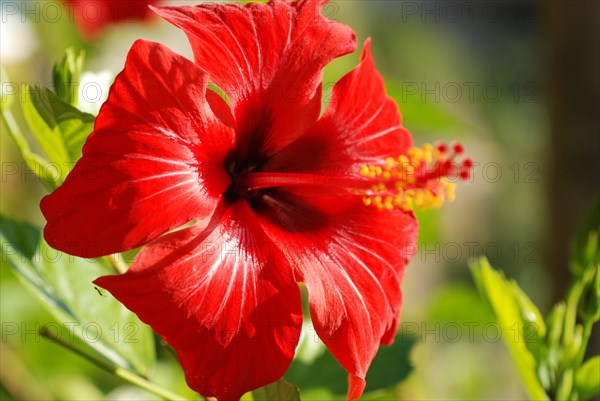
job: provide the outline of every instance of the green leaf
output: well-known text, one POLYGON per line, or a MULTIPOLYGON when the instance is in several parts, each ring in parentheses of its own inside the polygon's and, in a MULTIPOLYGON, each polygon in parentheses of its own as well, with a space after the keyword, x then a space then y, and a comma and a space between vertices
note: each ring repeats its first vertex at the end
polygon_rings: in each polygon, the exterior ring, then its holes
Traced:
POLYGON ((81 156, 81 150, 85 141, 93 128, 95 117, 90 114, 84 113, 62 100, 50 90, 37 87, 28 87, 24 92, 23 112, 26 120, 49 161, 59 170, 60 182, 64 180, 75 163, 81 156))
POLYGON ((57 96, 62 100, 69 104, 76 105, 78 102, 78 87, 85 57, 84 51, 78 52, 77 54, 73 48, 68 48, 63 57, 53 68, 53 81, 57 96))
POLYGON ((541 400, 549 399, 537 376, 537 361, 531 350, 531 345, 541 347, 541 339, 545 333, 546 329, 539 311, 515 282, 507 281, 503 274, 493 269, 484 257, 470 265, 473 277, 481 296, 488 302, 494 312, 498 323, 502 331, 505 343, 516 366, 530 399, 541 400))
POLYGON ((276 382, 252 391, 254 401, 300 401, 299 388, 283 379, 276 382))
POLYGON ((2 116, 7 128, 6 130, 17 147, 28 168, 36 174, 40 179, 43 185, 50 191, 52 191, 60 185, 60 175, 58 169, 41 156, 31 151, 29 144, 19 129, 17 124, 9 110, 2 110, 2 116))
POLYGON ((117 364, 145 375, 155 359, 153 333, 149 327, 138 320, 136 316, 106 292, 101 292, 91 283, 96 277, 114 273, 102 260, 77 258, 55 250, 48 246, 41 236, 41 230, 27 223, 0 216, 0 236, 2 260, 9 263, 19 278, 44 304, 57 320, 64 324, 69 337, 76 336, 100 354, 117 364))
POLYGON ((600 356, 595 356, 586 361, 576 372, 575 377, 575 387, 580 400, 588 400, 600 394, 600 356))

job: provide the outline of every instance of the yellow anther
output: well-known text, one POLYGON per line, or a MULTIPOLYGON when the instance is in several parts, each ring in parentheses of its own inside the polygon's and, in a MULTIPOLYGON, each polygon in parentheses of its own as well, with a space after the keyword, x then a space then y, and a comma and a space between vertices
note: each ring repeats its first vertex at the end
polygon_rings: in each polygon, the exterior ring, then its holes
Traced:
POLYGON ((414 148, 410 148, 407 153, 411 159, 418 160, 422 159, 423 150, 420 148, 412 147, 414 148))
POLYGON ((430 163, 433 161, 432 146, 430 145, 425 145, 423 149, 423 156, 424 160, 426 163, 430 163))
POLYGON ((420 148, 413 147, 407 150, 405 154, 386 158, 381 164, 369 165, 361 165, 360 170, 360 175, 370 177, 374 181, 372 186, 367 190, 358 190, 363 196, 363 201, 366 206, 374 206, 379 210, 393 210, 394 208, 409 211, 415 206, 420 207, 439 207, 446 201, 453 201, 455 184, 448 182, 445 175, 450 174, 443 163, 447 160, 446 154, 431 145, 427 144, 420 148))
POLYGON ((398 161, 400 165, 405 165, 409 163, 409 159, 404 155, 400 155, 399 157, 398 155, 398 161))

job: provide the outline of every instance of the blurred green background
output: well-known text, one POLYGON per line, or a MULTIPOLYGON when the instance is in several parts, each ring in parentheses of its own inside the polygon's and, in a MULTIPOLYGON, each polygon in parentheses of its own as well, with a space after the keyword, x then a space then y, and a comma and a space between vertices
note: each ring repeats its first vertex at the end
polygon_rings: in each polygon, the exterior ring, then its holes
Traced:
MULTIPOLYGON (((388 92, 399 104, 405 126, 410 130, 417 145, 438 140, 460 140, 475 163, 471 183, 458 185, 457 200, 438 210, 419 212, 421 228, 418 251, 407 269, 404 284, 403 318, 396 346, 381 351, 367 380, 371 387, 386 389, 366 393, 365 399, 429 400, 433 399, 488 400, 524 399, 524 393, 501 339, 513 333, 499 332, 487 307, 481 302, 469 275, 467 261, 486 254, 491 263, 519 283, 544 312, 564 294, 569 276, 567 265, 568 242, 588 206, 598 194, 600 166, 599 119, 599 3, 595 1, 513 1, 489 2, 455 1, 342 0, 328 3, 322 13, 355 29, 360 46, 371 36, 374 59, 386 82, 388 92)), ((0 359, 1 399, 154 399, 152 395, 137 390, 35 334, 37 328, 54 320, 16 278, 3 259, 0 275, 0 304, 2 336, 0 359)), ((86 49, 86 70, 114 75, 121 70, 128 49, 137 37, 162 42, 175 51, 191 58, 191 51, 183 33, 157 18, 145 23, 124 23, 108 28, 93 45, 82 40, 66 13, 57 17, 52 8, 58 3, 39 1, 2 1, 1 63, 13 83, 48 85, 51 81, 51 68, 69 46, 86 49), (22 13, 12 12, 15 3, 22 13)), ((4 129, 0 138, 2 169, 0 213, 43 227, 44 222, 37 204, 46 191, 23 167, 23 161, 4 129)), ((325 354, 307 325, 303 352, 286 378, 301 386, 303 400, 343 399, 346 385, 344 372, 325 354)), ((159 346, 159 363, 152 369, 151 377, 190 397, 175 359, 159 346)), ((359 52, 334 61, 325 71, 324 107, 333 84, 356 65, 359 52)), ((196 4, 190 1, 164 1, 170 4, 196 4)), ((590 352, 598 355, 597 339, 590 352)))

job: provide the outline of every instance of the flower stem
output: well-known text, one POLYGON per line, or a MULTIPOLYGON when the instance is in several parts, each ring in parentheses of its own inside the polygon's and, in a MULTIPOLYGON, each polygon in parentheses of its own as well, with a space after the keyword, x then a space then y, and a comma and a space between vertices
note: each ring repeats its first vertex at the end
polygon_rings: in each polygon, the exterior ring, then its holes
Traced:
POLYGON ((579 301, 583 291, 583 284, 577 280, 571 286, 567 294, 566 301, 566 307, 563 332, 563 344, 568 345, 573 341, 577 317, 577 309, 579 301))
POLYGON ((104 370, 128 382, 157 395, 165 400, 187 400, 186 398, 170 391, 158 385, 147 380, 131 371, 99 358, 87 352, 71 343, 65 341, 55 335, 45 326, 40 329, 40 334, 51 341, 60 345, 78 355, 104 370))
POLYGON ((575 366, 579 367, 582 363, 585 356, 585 354, 591 336, 592 330, 594 323, 591 319, 586 319, 583 324, 583 329, 582 340, 580 348, 578 351, 575 361, 575 366))

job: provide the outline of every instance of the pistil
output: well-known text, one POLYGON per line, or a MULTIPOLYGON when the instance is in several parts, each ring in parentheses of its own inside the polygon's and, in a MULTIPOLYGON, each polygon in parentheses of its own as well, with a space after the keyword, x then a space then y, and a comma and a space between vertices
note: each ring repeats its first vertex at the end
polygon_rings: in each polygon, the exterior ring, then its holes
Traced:
POLYGON ((412 147, 404 154, 387 158, 376 164, 360 166, 358 173, 350 171, 344 176, 332 176, 327 174, 309 173, 267 172, 248 170, 232 175, 235 191, 240 196, 248 198, 262 190, 272 188, 299 187, 316 188, 324 194, 334 193, 361 197, 365 206, 373 206, 380 210, 400 209, 406 211, 412 210, 415 206, 420 208, 439 207, 446 201, 454 200, 455 181, 468 180, 473 163, 469 158, 459 159, 464 152, 462 145, 456 144, 450 147, 444 143, 434 147, 428 143, 420 148, 412 147))
POLYGON ((333 182, 337 188, 368 188, 372 182, 364 177, 348 176, 335 176, 315 174, 277 172, 251 172, 241 174, 235 177, 236 185, 249 191, 253 191, 262 189, 282 187, 332 187, 333 182))

